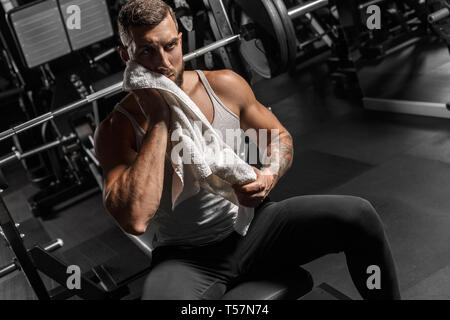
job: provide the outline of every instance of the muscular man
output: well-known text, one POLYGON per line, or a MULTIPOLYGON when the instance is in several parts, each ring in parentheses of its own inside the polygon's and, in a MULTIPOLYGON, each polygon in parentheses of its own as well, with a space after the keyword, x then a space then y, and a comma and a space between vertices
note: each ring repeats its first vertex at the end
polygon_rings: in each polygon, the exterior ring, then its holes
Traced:
POLYGON ((344 252, 352 279, 363 298, 395 299, 400 297, 394 263, 382 224, 376 212, 369 202, 360 198, 348 196, 299 196, 272 203, 267 196, 294 161, 292 137, 272 113, 257 101, 250 87, 244 79, 231 71, 185 71, 182 58, 182 37, 172 10, 162 0, 130 0, 121 10, 118 21, 123 45, 119 49, 124 62, 132 59, 152 71, 160 73, 172 80, 195 102, 215 129, 225 134, 226 129, 277 129, 279 134, 269 142, 270 163, 257 170, 257 181, 234 187, 241 205, 255 207, 255 216, 245 237, 232 230, 237 212, 237 206, 221 197, 202 190, 196 195, 184 201, 172 211, 171 205, 171 179, 173 172, 168 155, 169 124, 170 116, 169 108, 157 91, 149 89, 137 90, 123 99, 97 129, 95 140, 96 152, 102 167, 104 176, 103 198, 106 208, 126 232, 137 236, 150 231, 153 235, 153 268, 148 277, 143 294, 143 299, 219 299, 229 286, 247 274, 270 273, 307 263, 326 254, 344 252), (377 265, 381 271, 381 289, 371 290, 367 286, 367 267, 377 265))

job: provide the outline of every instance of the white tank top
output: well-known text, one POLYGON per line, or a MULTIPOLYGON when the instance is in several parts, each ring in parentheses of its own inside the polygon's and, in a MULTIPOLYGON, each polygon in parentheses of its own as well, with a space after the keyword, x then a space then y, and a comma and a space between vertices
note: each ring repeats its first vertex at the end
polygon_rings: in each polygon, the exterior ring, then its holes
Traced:
MULTIPOLYGON (((145 245, 154 248, 165 245, 200 246, 224 239, 234 231, 234 224, 238 211, 238 206, 220 196, 213 194, 201 189, 199 193, 181 203, 172 211, 171 206, 171 187, 173 170, 167 154, 166 154, 163 191, 159 209, 151 220, 145 234, 136 238, 145 245)), ((212 102, 214 110, 214 116, 212 127, 217 130, 225 137, 226 129, 240 129, 240 118, 223 104, 213 91, 204 75, 200 70, 196 71, 212 102)), ((135 131, 137 150, 139 152, 145 132, 139 125, 132 115, 118 104, 114 109, 125 115, 130 121, 135 131)), ((243 144, 236 146, 232 146, 239 155, 243 153, 243 144)))

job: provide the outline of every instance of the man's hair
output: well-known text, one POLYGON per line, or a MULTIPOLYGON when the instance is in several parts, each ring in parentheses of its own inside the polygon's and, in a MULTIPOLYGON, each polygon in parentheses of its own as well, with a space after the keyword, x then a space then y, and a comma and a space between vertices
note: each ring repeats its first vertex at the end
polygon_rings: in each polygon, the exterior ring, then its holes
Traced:
POLYGON ((118 25, 120 37, 123 45, 127 47, 132 39, 129 30, 129 26, 148 26, 150 29, 156 26, 170 14, 178 31, 178 26, 175 14, 171 7, 162 0, 130 0, 120 10, 118 18, 118 25))

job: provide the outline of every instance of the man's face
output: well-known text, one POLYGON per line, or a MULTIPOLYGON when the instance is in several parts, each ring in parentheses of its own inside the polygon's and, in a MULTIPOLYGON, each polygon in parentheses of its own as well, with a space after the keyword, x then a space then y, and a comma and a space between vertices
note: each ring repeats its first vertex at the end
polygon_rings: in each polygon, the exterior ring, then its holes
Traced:
POLYGON ((169 13, 166 18, 150 30, 147 26, 133 26, 128 29, 132 39, 127 49, 128 57, 150 70, 164 75, 175 82, 179 87, 183 82, 183 78, 184 66, 182 50, 182 32, 178 33, 176 26, 169 13))

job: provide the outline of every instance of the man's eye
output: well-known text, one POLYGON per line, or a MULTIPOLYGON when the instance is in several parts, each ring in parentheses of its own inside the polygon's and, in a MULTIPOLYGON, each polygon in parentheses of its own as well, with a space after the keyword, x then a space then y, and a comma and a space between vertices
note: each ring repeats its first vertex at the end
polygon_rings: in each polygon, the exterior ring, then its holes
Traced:
POLYGON ((171 42, 173 43, 169 43, 166 47, 166 50, 170 50, 174 48, 175 48, 176 44, 176 42, 171 42))
POLYGON ((146 55, 151 53, 152 49, 150 48, 144 48, 141 52, 141 54, 145 54, 146 55))

